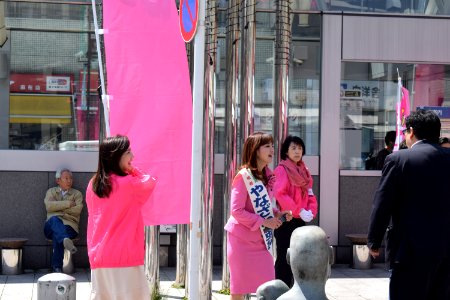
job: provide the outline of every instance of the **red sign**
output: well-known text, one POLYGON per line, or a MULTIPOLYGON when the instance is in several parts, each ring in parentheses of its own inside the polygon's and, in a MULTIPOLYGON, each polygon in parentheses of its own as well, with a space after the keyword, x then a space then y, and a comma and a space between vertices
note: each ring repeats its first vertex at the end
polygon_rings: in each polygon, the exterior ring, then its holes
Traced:
POLYGON ((185 42, 190 42, 193 38, 197 29, 198 17, 199 4, 198 0, 181 0, 179 10, 179 19, 180 29, 182 37, 185 42))
POLYGON ((71 94, 72 92, 73 75, 55 75, 33 74, 24 74, 12 73, 10 76, 10 92, 17 93, 58 93, 71 94))

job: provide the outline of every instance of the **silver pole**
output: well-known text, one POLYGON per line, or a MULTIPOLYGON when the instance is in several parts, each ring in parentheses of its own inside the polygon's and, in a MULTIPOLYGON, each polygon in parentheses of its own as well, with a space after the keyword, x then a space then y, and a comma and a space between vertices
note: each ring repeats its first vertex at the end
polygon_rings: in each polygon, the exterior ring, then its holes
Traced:
POLYGON ((103 28, 101 31, 98 27, 97 15, 96 8, 96 0, 92 0, 93 20, 95 31, 96 42, 97 54, 98 54, 99 72, 101 85, 102 97, 103 108, 105 124, 106 137, 110 136, 110 132, 109 113, 110 109, 109 108, 109 99, 106 93, 104 74, 103 67, 102 55, 100 47, 100 36, 99 38, 100 33, 103 34, 103 28))
POLYGON ((205 48, 205 79, 204 84, 205 90, 204 97, 203 126, 203 162, 202 167, 203 171, 202 178, 201 222, 202 231, 201 240, 200 280, 199 279, 200 299, 211 299, 212 293, 212 223, 214 196, 214 124, 215 98, 216 62, 217 40, 217 13, 216 0, 208 0, 206 8, 205 25, 206 35, 205 48))
POLYGON ((193 116, 192 139, 192 156, 191 179, 191 207, 189 247, 188 286, 188 299, 201 299, 199 288, 199 271, 202 240, 201 239, 202 232, 201 221, 202 177, 202 154, 203 132, 203 122, 204 64, 205 57, 204 53, 205 47, 205 0, 199 0, 198 25, 196 34, 194 40, 194 59, 195 63, 194 67, 193 86, 193 116))
POLYGON ((274 108, 274 128, 275 156, 274 165, 277 165, 280 159, 279 147, 286 137, 288 130, 288 113, 289 69, 290 54, 291 34, 291 17, 290 10, 291 0, 276 0, 276 27, 275 50, 275 89, 274 108))
POLYGON ((152 297, 159 294, 159 246, 160 226, 146 226, 145 229, 146 251, 145 262, 147 279, 149 283, 150 292, 152 297))
POLYGON ((186 285, 186 275, 187 267, 186 269, 187 257, 187 224, 178 224, 177 227, 177 241, 176 250, 177 254, 176 269, 176 278, 174 284, 175 286, 184 288, 186 285))
MULTIPOLYGON (((228 5, 228 18, 226 40, 226 85, 227 83, 225 110, 226 110, 225 119, 226 144, 225 147, 225 163, 224 186, 223 211, 223 218, 225 224, 229 217, 229 204, 232 181, 236 173, 237 167, 237 144, 239 97, 239 59, 240 39, 239 14, 240 0, 229 0, 228 5)), ((223 239, 223 252, 222 261, 223 265, 222 276, 222 289, 229 289, 230 285, 229 273, 227 255, 227 236, 224 232, 223 239)))
POLYGON ((242 50, 242 82, 243 82, 240 107, 241 105, 241 141, 244 141, 254 130, 254 115, 253 111, 254 107, 254 85, 255 63, 256 33, 256 0, 244 0, 242 34, 242 41, 243 45, 242 50))

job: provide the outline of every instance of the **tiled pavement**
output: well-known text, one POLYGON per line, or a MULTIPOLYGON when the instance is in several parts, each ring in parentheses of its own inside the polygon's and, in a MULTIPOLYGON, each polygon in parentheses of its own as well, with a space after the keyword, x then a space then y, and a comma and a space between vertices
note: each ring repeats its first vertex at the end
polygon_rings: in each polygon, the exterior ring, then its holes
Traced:
MULTIPOLYGON (((384 265, 375 265, 374 268, 367 270, 355 270, 350 268, 346 265, 335 265, 332 269, 332 274, 326 285, 326 292, 329 300, 388 300, 388 293, 389 273, 384 269, 384 265)), ((12 276, 0 275, 0 300, 37 300, 37 280, 47 273, 44 271, 26 271, 24 274, 12 276)), ((163 296, 163 299, 182 299, 185 294, 184 289, 176 289, 171 287, 175 279, 175 268, 160 268, 160 292, 163 296)), ((90 292, 90 270, 77 269, 72 276, 76 278, 76 292, 78 300, 88 300, 90 292)), ((221 267, 214 267, 212 289, 213 290, 212 299, 217 300, 229 300, 228 296, 218 294, 217 291, 221 289, 221 267)))

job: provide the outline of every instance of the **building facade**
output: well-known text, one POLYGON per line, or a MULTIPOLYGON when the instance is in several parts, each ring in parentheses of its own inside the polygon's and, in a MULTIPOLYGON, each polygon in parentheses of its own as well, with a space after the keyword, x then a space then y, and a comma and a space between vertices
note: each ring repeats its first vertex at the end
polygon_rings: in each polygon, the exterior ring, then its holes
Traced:
MULTIPOLYGON (((366 233, 373 197, 381 172, 369 166, 370 158, 383 148, 385 133, 395 130, 398 77, 408 91, 411 108, 424 107, 440 112, 443 126, 442 135, 450 137, 450 3, 440 0, 398 0, 376 1, 333 0, 283 1, 268 0, 260 1, 218 1, 215 11, 217 18, 215 137, 215 196, 213 223, 213 260, 216 265, 221 263, 223 244, 223 215, 227 146, 227 92, 230 63, 230 42, 239 46, 236 59, 243 65, 250 49, 254 49, 254 75, 249 87, 252 104, 252 130, 275 133, 279 119, 279 81, 280 41, 286 45, 285 68, 287 133, 302 137, 306 145, 306 162, 315 180, 314 191, 319 200, 319 217, 315 222, 327 232, 331 244, 335 246, 337 262, 350 262, 351 248, 345 234, 366 233), (288 3, 287 41, 279 38, 280 11, 288 3), (254 35, 248 35, 244 9, 247 3, 254 4, 254 35), (235 19, 239 25, 231 26, 230 12, 236 10, 235 19), (231 30, 237 31, 235 41, 230 41, 231 30)), ((97 166, 96 142, 103 134, 99 96, 98 61, 91 3, 87 1, 28 1, 13 0, 1 2, 7 38, 0 49, 0 218, 0 237, 24 237, 29 239, 23 252, 25 268, 42 268, 49 265, 49 247, 43 234, 45 211, 43 200, 47 189, 55 185, 54 176, 56 168, 67 167, 74 171, 74 186, 84 193, 88 182, 97 166)), ((75 265, 87 267, 86 240, 86 208, 82 216, 79 246, 81 250, 75 257, 75 265)), ((175 256, 173 243, 169 243, 169 256, 175 256)), ((251 74, 239 79, 240 89, 251 74)), ((102 3, 98 1, 97 9, 100 22, 102 3)), ((241 146, 243 133, 239 133, 237 148, 241 146)), ((249 74, 241 65, 239 74, 249 74)))

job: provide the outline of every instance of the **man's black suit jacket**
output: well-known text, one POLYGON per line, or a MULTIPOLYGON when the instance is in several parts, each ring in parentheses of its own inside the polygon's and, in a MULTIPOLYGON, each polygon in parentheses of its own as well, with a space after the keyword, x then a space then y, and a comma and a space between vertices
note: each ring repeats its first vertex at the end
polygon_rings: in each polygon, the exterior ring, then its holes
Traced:
POLYGON ((411 149, 401 150, 387 156, 382 172, 382 176, 377 190, 374 199, 368 234, 368 246, 372 249, 379 249, 387 227, 392 217, 392 231, 390 231, 390 252, 391 265, 396 262, 404 263, 415 262, 439 264, 440 260, 450 256, 450 149, 444 148, 426 141, 419 141, 411 149))

